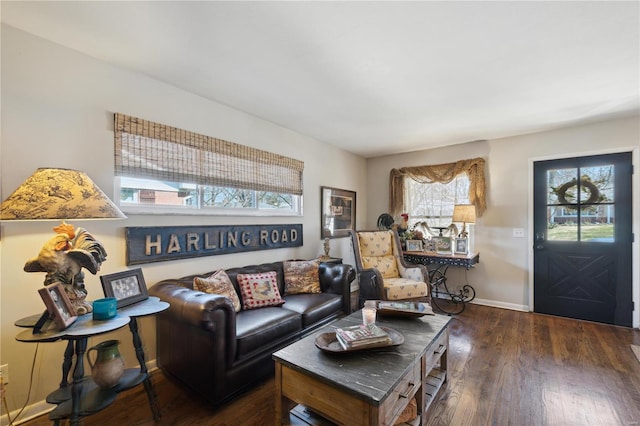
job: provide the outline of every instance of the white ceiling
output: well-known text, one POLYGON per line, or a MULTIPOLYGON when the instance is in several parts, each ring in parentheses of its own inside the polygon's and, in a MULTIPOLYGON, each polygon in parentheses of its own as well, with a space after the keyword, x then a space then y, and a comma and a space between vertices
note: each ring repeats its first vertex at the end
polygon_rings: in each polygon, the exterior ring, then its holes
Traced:
POLYGON ((104 60, 136 71, 366 157, 520 134, 639 113, 640 2, 537 2, 430 2, 268 2, 72 2, 68 1, 18 2, 1 1, 1 22, 104 60))

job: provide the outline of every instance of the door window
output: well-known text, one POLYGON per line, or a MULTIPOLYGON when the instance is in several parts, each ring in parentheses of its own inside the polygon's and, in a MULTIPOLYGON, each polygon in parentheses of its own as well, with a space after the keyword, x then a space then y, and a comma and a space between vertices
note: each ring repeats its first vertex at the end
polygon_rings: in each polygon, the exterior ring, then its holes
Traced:
POLYGON ((547 241, 572 241, 615 242, 614 165, 602 165, 585 167, 554 169, 547 171, 547 241))

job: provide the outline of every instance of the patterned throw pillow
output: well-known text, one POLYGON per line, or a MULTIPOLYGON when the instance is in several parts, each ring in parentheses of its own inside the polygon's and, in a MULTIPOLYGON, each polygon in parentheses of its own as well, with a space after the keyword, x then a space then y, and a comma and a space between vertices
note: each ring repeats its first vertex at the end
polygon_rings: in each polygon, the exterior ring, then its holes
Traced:
POLYGON ((318 268, 319 270, 319 262, 315 260, 310 261, 287 261, 283 262, 285 289, 285 295, 308 293, 321 293, 318 268))
POLYGON ((247 310, 271 306, 278 306, 285 303, 279 292, 277 284, 277 273, 274 271, 252 274, 238 274, 237 277, 243 301, 243 309, 247 310))
POLYGON ((241 304, 235 289, 230 279, 224 270, 220 270, 207 278, 194 277, 194 289, 200 291, 211 294, 216 294, 224 296, 230 299, 236 312, 241 311, 241 304))

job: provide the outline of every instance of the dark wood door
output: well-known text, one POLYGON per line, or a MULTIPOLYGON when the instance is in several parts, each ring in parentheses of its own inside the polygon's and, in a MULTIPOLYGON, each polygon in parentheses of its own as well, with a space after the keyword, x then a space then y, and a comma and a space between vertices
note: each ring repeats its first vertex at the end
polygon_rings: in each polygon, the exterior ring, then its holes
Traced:
POLYGON ((632 164, 631 153, 612 154, 534 162, 534 312, 627 326, 632 326, 632 193, 631 186, 632 164))

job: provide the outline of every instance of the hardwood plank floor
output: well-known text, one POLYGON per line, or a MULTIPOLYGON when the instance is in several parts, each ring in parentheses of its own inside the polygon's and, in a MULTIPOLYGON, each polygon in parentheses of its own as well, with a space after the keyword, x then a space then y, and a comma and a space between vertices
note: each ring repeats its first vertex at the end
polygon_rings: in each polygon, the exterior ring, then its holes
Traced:
MULTIPOLYGON (((451 326, 448 382, 430 412, 428 426, 445 425, 504 425, 595 426, 640 425, 640 364, 630 348, 630 344, 640 345, 640 331, 568 319, 473 305, 469 305, 463 314, 454 317, 451 326)), ((121 394, 112 406, 81 421, 85 425, 209 425, 226 426, 249 425, 272 425, 274 417, 274 382, 271 378, 231 403, 214 411, 167 379, 158 371, 152 377, 159 399, 162 412, 161 421, 154 424, 143 387, 139 387, 121 394)), ((30 426, 49 425, 48 419, 44 416, 23 424, 30 426)))

